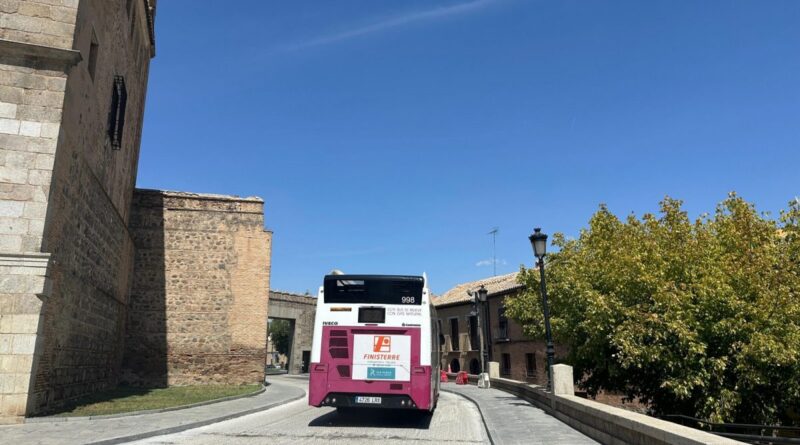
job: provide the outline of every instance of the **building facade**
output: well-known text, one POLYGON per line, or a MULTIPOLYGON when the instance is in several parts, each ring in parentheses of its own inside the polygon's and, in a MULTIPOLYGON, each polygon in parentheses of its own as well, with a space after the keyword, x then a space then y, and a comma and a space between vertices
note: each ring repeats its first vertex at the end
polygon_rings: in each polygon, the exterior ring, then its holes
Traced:
MULTIPOLYGON (((480 320, 482 325, 487 318, 489 325, 488 340, 485 344, 488 351, 489 360, 499 363, 500 377, 543 385, 547 382, 546 363, 546 345, 543 340, 531 338, 524 334, 521 325, 505 316, 504 300, 522 291, 525 286, 517 282, 518 272, 461 284, 456 286, 434 300, 440 325, 440 342, 442 354, 442 369, 449 369, 453 372, 464 371, 473 374, 481 373, 480 338, 477 310, 473 303, 473 298, 468 292, 475 292, 483 285, 488 292, 485 316, 480 320)), ((556 356, 562 356, 567 351, 556 345, 556 356)))
POLYGON ((133 261, 133 241, 127 229, 139 153, 139 146, 150 59, 155 53, 153 21, 156 6, 151 0, 124 1, 85 0, 51 1, 20 0, 0 3, 0 160, 0 294, 2 321, 0 332, 0 382, 0 418, 13 417, 47 409, 79 395, 112 386, 119 371, 133 261))
POLYGON ((116 385, 123 374, 146 381, 156 373, 139 362, 160 361, 160 380, 169 383, 210 381, 261 382, 265 355, 270 236, 263 229, 263 201, 226 197, 179 196, 162 192, 142 191, 134 194, 150 61, 155 54, 155 0, 0 0, 0 423, 17 422, 26 415, 54 410, 81 396, 116 385), (149 342, 154 357, 140 356, 131 341, 149 342), (148 217, 154 200, 162 202, 163 221, 148 217), (222 280, 212 285, 207 278, 213 272, 222 280), (165 247, 160 251, 151 237, 160 237, 165 247), (163 288, 156 290, 151 280, 161 280, 163 288), (162 260, 161 271, 150 266, 162 260), (147 310, 162 309, 161 316, 147 310))

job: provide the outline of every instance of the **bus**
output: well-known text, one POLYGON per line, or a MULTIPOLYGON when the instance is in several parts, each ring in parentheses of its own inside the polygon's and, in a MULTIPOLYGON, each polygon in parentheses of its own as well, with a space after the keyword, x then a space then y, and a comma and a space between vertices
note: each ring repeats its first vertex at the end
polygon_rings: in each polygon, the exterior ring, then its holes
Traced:
POLYGON ((356 408, 395 408, 434 412, 439 396, 439 335, 435 311, 424 276, 326 274, 318 295, 311 356, 309 390, 309 405, 317 407, 356 408))

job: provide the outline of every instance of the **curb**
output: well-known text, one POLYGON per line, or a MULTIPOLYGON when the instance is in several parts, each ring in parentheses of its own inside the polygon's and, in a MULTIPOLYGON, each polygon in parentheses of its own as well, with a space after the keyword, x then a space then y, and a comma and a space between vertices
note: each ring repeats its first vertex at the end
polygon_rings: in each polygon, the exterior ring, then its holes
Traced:
POLYGON ((58 417, 37 417, 25 418, 24 423, 56 423, 80 421, 109 419, 167 412, 197 407, 259 395, 266 391, 268 385, 264 384, 262 388, 252 393, 225 397, 191 404, 157 409, 135 411, 123 413, 103 415, 58 417))
MULTIPOLYGON (((490 445, 496 445, 492 432, 492 430, 489 426, 486 421, 486 417, 481 409, 479 402, 473 398, 467 395, 454 391, 440 387, 440 391, 442 391, 462 397, 466 399, 472 403, 476 406, 481 416, 481 419, 484 425, 489 441, 490 445)), ((497 436, 497 434, 494 435, 497 436)))
POLYGON ((86 445, 114 445, 143 439, 151 437, 172 434, 228 420, 262 411, 268 410, 306 397, 306 392, 304 391, 299 396, 293 397, 256 408, 246 410, 196 422, 189 423, 167 428, 114 438, 94 442, 90 442, 86 445))

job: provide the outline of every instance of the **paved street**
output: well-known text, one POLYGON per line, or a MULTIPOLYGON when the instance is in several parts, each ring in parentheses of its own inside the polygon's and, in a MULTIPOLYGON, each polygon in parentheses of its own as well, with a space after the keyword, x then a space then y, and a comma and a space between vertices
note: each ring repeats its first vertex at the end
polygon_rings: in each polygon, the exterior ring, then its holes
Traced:
POLYGON ((20 425, 0 425, 0 444, 29 445, 59 445, 64 444, 119 443, 136 438, 155 436, 202 426, 232 417, 237 417, 243 413, 261 411, 299 399, 305 400, 305 390, 302 384, 292 384, 292 380, 275 378, 275 382, 260 395, 206 405, 172 411, 93 420, 83 418, 67 420, 63 418, 38 419, 52 421, 41 423, 28 423, 20 425))
MULTIPOLYGON (((454 394, 442 393, 437 410, 433 416, 410 412, 374 411, 365 413, 355 412, 342 414, 331 408, 313 408, 303 399, 270 410, 180 433, 151 438, 131 443, 140 445, 173 444, 260 444, 267 443, 326 444, 331 443, 358 444, 445 443, 456 444, 489 443, 479 412, 473 403, 454 394)), ((303 385, 308 381, 297 380, 296 385, 303 385)))
POLYGON ((525 401, 497 389, 481 390, 472 385, 444 384, 437 409, 433 417, 422 413, 377 410, 364 412, 356 411, 341 413, 331 408, 314 408, 307 406, 306 392, 308 383, 308 376, 269 376, 271 384, 264 393, 256 396, 174 411, 92 420, 49 421, 0 427, 0 438, 17 445, 35 444, 44 445, 65 443, 65 437, 75 444, 111 444, 124 443, 147 444, 226 444, 285 443, 312 444, 343 443, 347 444, 436 443, 490 443, 490 438, 496 445, 556 443, 574 445, 587 445, 595 442, 525 401))
POLYGON ((490 435, 495 445, 510 445, 515 444, 538 445, 556 444, 567 445, 586 445, 597 444, 597 442, 588 437, 528 402, 511 394, 493 388, 487 389, 481 389, 474 385, 457 385, 453 383, 446 383, 441 387, 446 391, 451 391, 466 397, 478 403, 490 435))

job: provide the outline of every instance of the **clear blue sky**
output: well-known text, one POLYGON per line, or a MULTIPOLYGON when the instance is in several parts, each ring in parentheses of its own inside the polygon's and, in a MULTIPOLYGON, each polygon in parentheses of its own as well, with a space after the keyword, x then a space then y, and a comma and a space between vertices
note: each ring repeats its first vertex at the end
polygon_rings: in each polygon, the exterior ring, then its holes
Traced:
POLYGON ((152 62, 138 187, 257 196, 264 198, 266 228, 273 230, 272 289, 315 293, 323 275, 335 267, 351 273, 428 273, 433 292, 441 293, 458 283, 492 275, 490 229, 497 225, 497 274, 514 271, 533 260, 527 237, 534 226, 575 236, 602 201, 619 215, 656 211, 665 194, 684 200, 691 215, 709 211, 733 189, 762 209, 776 213, 800 192, 800 1, 540 1, 516 0, 378 1, 247 1, 227 2, 171 0, 157 4, 157 56, 152 62))

